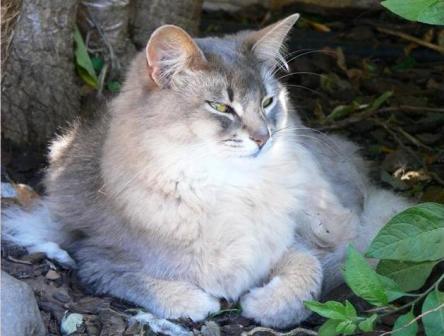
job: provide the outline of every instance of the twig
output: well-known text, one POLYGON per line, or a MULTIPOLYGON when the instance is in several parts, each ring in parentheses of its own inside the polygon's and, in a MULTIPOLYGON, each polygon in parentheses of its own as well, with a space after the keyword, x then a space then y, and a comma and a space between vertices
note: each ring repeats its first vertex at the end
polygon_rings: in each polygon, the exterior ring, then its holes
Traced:
POLYGON ((439 113, 444 113, 444 108, 435 108, 415 106, 402 105, 398 106, 394 106, 390 107, 382 108, 375 110, 366 111, 330 125, 320 127, 320 130, 331 130, 343 128, 355 123, 359 122, 374 115, 382 113, 402 111, 424 112, 439 113))
POLYGON ((391 334, 399 331, 406 328, 420 319, 425 316, 431 313, 439 310, 444 308, 444 303, 442 303, 442 304, 438 306, 419 315, 415 318, 405 325, 397 329, 382 333, 380 336, 390 335, 391 334))
POLYGON ((444 275, 442 275, 438 280, 429 287, 425 292, 420 294, 417 298, 409 302, 408 303, 388 312, 381 315, 381 317, 387 316, 400 311, 404 310, 404 309, 416 304, 419 301, 426 296, 440 284, 444 279, 444 275))
POLYGON ((276 336, 291 336, 304 335, 317 336, 318 334, 317 332, 309 329, 299 327, 291 330, 287 332, 279 332, 269 328, 263 327, 256 327, 251 330, 247 332, 242 332, 241 336, 252 336, 256 333, 261 332, 267 332, 272 334, 276 336))
POLYGON ((397 127, 397 129, 404 137, 410 141, 415 145, 418 147, 421 147, 429 151, 433 151, 434 150, 430 147, 424 144, 420 141, 410 134, 408 133, 400 127, 397 127))
POLYGON ((399 37, 405 40, 416 43, 416 44, 432 49, 441 53, 444 54, 444 48, 432 43, 425 41, 421 39, 402 32, 395 31, 390 29, 380 27, 376 27, 377 30, 383 33, 399 37))

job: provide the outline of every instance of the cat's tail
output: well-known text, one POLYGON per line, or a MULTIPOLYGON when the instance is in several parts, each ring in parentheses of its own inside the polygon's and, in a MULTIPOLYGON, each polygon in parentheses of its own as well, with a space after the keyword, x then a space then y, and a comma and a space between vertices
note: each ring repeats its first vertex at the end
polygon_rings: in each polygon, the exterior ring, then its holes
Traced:
POLYGON ((414 203, 403 197, 398 195, 391 191, 375 187, 371 187, 364 202, 364 208, 361 217, 361 223, 357 240, 355 244, 358 249, 362 251, 365 251, 373 239, 384 225, 396 214, 414 205, 414 203))
POLYGON ((28 211, 15 206, 2 209, 2 240, 8 241, 20 246, 25 247, 30 253, 41 252, 45 253, 47 257, 56 261, 66 267, 75 268, 75 263, 68 253, 59 246, 69 239, 67 233, 62 229, 61 225, 52 219, 46 201, 42 200, 35 204, 32 209, 28 211))

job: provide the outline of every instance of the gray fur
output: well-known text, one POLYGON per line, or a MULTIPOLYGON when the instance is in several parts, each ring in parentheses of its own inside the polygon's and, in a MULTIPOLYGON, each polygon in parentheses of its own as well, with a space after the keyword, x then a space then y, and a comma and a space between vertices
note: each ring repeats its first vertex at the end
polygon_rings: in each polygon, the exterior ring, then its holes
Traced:
POLYGON ((377 229, 394 213, 409 204, 392 194, 371 188, 365 176, 364 165, 354 145, 340 138, 322 135, 303 126, 288 100, 286 89, 272 74, 280 59, 275 46, 281 43, 297 17, 293 16, 261 31, 220 38, 196 39, 194 43, 177 28, 169 26, 152 37, 152 48, 137 56, 130 69, 120 95, 112 101, 106 112, 94 122, 79 122, 53 143, 45 182, 47 193, 45 202, 53 222, 58 224, 63 235, 49 237, 72 255, 77 264, 79 278, 96 293, 107 293, 137 303, 164 317, 189 317, 198 320, 219 309, 218 299, 241 300, 244 314, 263 324, 282 327, 297 323, 308 316, 302 302, 320 296, 322 281, 327 289, 340 281, 339 268, 346 244, 353 241, 363 250, 377 229), (210 110, 206 101, 223 102, 234 108, 229 117, 210 110), (271 138, 261 150, 250 137, 264 129, 271 132, 271 138), (168 38, 181 43, 188 54, 183 58, 175 44, 164 45, 155 39, 166 34, 168 38), (262 97, 274 95, 275 105, 268 111, 261 108, 262 97), (164 47, 178 59, 165 59, 152 52, 164 47), (371 214, 379 205, 378 215, 371 214))

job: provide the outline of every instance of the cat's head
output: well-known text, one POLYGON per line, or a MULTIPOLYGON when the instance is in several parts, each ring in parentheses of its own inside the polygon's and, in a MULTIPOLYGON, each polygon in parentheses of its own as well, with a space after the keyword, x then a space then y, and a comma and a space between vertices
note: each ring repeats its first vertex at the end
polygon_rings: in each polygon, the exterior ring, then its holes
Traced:
POLYGON ((295 14, 259 31, 249 31, 222 38, 209 38, 193 39, 181 28, 171 25, 166 25, 159 28, 150 36, 144 56, 145 66, 142 72, 138 68, 138 76, 142 75, 146 94, 138 97, 139 110, 138 117, 141 121, 146 115, 147 129, 155 129, 172 143, 188 144, 202 150, 207 154, 214 153, 223 157, 256 157, 272 146, 273 132, 286 126, 288 117, 286 91, 276 78, 276 72, 281 67, 287 67, 282 55, 284 41, 299 15, 295 14))

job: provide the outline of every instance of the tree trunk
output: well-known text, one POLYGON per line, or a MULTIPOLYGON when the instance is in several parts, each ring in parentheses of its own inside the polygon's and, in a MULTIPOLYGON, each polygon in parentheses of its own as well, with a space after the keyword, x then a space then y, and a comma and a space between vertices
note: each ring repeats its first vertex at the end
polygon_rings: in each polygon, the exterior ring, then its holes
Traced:
POLYGON ((197 34, 199 26, 200 18, 202 7, 202 0, 173 0, 169 1, 155 0, 132 0, 132 8, 133 12, 130 26, 132 38, 137 48, 141 49, 145 47, 150 35, 155 29, 164 24, 173 24, 181 27, 189 33, 193 35, 197 34))
POLYGON ((29 145, 41 147, 46 145, 49 138, 53 136, 58 127, 70 121, 78 114, 80 103, 79 90, 76 84, 73 55, 73 32, 76 16, 77 0, 23 0, 21 8, 9 46, 4 65, 4 71, 2 75, 2 138, 20 146, 29 145))

